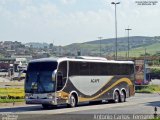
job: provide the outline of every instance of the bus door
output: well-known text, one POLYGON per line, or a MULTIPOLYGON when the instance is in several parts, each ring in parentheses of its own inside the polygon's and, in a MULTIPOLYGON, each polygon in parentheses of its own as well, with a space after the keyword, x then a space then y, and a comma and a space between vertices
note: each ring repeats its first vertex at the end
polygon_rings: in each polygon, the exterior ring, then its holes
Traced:
MULTIPOLYGON (((56 89, 57 93, 60 93, 64 87, 66 83, 67 79, 67 63, 65 60, 63 63, 62 61, 59 65, 57 72, 57 78, 56 76, 57 80, 56 78, 57 83, 56 81, 57 85, 56 83, 57 86, 56 89)), ((63 97, 65 96, 62 95, 60 96, 58 96, 57 104, 58 102, 58 104, 62 104, 66 102, 66 101, 63 97)))

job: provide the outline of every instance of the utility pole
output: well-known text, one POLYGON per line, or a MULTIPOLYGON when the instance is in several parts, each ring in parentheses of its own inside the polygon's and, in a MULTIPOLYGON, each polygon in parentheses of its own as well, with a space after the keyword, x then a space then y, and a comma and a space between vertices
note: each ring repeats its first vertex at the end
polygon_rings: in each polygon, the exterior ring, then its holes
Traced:
POLYGON ((99 55, 101 58, 101 43, 102 37, 98 37, 99 39, 99 55))
POLYGON ((129 31, 133 29, 129 29, 129 27, 128 25, 128 29, 124 29, 128 31, 128 57, 129 59, 129 54, 130 46, 129 35, 129 31))
POLYGON ((115 5, 115 39, 116 37, 115 44, 115 58, 117 61, 117 12, 116 7, 119 3, 120 5, 120 2, 111 2, 111 4, 115 5))
POLYGON ((147 62, 146 57, 146 47, 145 49, 144 53, 145 51, 144 56, 144 83, 146 83, 146 71, 147 73, 146 68, 146 60, 147 62))

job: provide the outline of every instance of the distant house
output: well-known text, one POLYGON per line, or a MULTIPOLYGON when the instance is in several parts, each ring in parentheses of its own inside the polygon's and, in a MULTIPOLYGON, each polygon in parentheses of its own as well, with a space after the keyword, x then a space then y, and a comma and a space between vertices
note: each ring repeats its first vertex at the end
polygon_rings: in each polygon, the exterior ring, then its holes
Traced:
POLYGON ((33 59, 31 55, 17 55, 19 54, 15 55, 15 54, 11 56, 11 58, 20 59, 21 58, 25 58, 27 62, 33 59))
POLYGON ((3 46, 4 48, 12 50, 11 49, 12 41, 4 41, 3 46))
POLYGON ((10 64, 14 64, 16 60, 17 59, 9 58, 2 58, 4 59, 0 59, 0 69, 1 71, 4 70, 2 71, 7 72, 10 66, 10 64))
POLYGON ((50 57, 50 56, 48 52, 37 52, 34 56, 33 54, 33 59, 45 58, 50 57))
POLYGON ((6 52, 5 57, 6 57, 10 58, 11 56, 11 55, 15 54, 15 50, 6 50, 6 52))

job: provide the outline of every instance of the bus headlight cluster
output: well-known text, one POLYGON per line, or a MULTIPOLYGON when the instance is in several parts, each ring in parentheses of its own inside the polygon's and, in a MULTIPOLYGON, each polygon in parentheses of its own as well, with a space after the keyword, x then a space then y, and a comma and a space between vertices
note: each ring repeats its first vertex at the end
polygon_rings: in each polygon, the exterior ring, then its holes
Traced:
POLYGON ((32 95, 30 93, 26 93, 25 96, 26 99, 29 99, 32 95))
POLYGON ((53 99, 53 95, 51 94, 47 94, 47 98, 49 99, 53 99))

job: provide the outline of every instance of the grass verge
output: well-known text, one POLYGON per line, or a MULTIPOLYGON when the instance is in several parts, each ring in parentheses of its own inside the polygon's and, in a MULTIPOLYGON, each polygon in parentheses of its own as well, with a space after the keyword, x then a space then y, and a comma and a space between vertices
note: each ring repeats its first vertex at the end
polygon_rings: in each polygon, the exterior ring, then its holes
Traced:
POLYGON ((136 86, 139 87, 136 91, 136 93, 159 93, 160 91, 160 85, 148 85, 144 86, 136 86))
POLYGON ((24 88, 0 88, 0 99, 23 99, 24 97, 24 88))
POLYGON ((152 120, 160 120, 160 117, 157 117, 159 118, 149 119, 152 120))
POLYGON ((0 103, 7 103, 20 102, 24 102, 26 100, 22 99, 0 99, 0 103))
POLYGON ((20 102, 24 102, 24 88, 0 88, 0 103, 9 103, 20 102))

